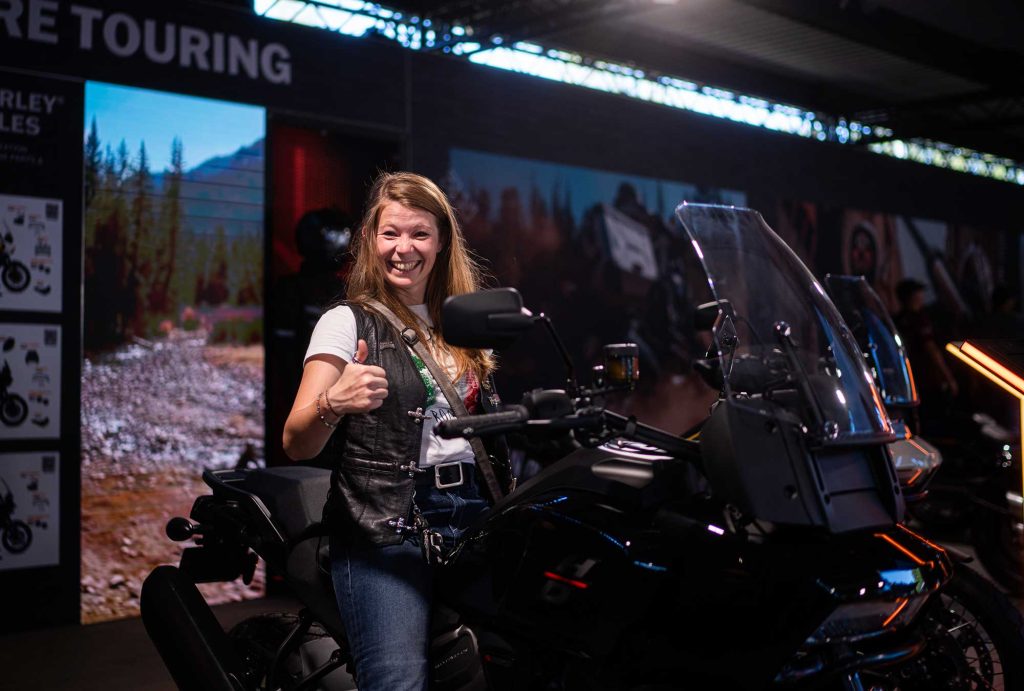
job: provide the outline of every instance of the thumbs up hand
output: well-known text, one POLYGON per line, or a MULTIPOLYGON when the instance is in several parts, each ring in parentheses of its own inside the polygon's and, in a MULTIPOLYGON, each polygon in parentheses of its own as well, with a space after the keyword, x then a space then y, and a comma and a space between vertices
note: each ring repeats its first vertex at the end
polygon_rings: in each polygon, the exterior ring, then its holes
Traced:
POLYGON ((359 339, 357 345, 357 349, 353 359, 357 363, 361 364, 364 363, 368 355, 368 347, 366 341, 363 339, 359 339))
POLYGON ((345 365, 339 380, 325 392, 328 406, 331 410, 341 414, 356 413, 364 413, 380 407, 388 394, 388 384, 385 370, 380 367, 363 364, 369 355, 366 340, 359 339, 353 361, 345 365))

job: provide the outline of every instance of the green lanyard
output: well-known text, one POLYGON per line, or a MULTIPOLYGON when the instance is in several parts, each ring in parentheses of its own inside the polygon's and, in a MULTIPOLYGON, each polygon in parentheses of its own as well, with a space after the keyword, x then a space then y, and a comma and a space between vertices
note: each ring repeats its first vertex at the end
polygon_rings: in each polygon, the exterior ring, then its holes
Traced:
POLYGON ((426 401, 424 405, 425 410, 436 403, 436 385, 427 367, 421 358, 415 353, 410 353, 414 363, 426 389, 426 401))

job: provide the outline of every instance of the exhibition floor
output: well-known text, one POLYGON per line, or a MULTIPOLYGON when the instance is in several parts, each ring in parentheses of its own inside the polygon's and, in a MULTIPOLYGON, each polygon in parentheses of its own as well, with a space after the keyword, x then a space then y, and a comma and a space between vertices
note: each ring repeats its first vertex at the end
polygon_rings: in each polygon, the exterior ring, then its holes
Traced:
MULTIPOLYGON (((151 643, 139 617, 85 626, 73 626, 42 630, 0 637, 0 691, 34 691, 41 688, 50 691, 176 691, 175 686, 160 657, 151 643)), ((257 614, 294 608, 294 603, 285 599, 264 599, 222 605, 212 608, 225 630, 247 617, 257 614)), ((1024 614, 1024 600, 1018 599, 1014 602, 1024 614)))
MULTIPOLYGON (((0 637, 0 691, 144 691, 176 691, 176 686, 147 635, 141 618, 134 618, 89 625, 54 628, 0 637)), ((295 608, 294 602, 284 599, 260 599, 220 605, 212 608, 222 626, 227 629, 245 618, 261 613, 295 608)))

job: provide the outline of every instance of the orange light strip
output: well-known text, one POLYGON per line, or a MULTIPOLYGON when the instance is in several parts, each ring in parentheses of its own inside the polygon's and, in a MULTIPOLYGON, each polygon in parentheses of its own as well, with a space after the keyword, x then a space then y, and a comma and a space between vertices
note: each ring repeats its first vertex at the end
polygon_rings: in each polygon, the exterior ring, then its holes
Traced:
POLYGON ((1018 399, 1020 404, 1021 449, 1022 491, 1024 491, 1024 380, 1019 376, 984 353, 971 343, 963 341, 958 348, 954 343, 948 343, 945 350, 950 353, 1018 399))
POLYGON ((930 456, 932 453, 927 450, 918 443, 913 440, 912 438, 908 438, 906 441, 919 451, 926 456, 930 456))
POLYGON ((887 619, 883 622, 882 627, 885 628, 906 608, 909 602, 909 598, 901 598, 900 604, 897 607, 887 619))
POLYGON ((990 380, 1012 395, 1018 398, 1024 397, 1024 393, 1022 393, 988 369, 982 364, 959 349, 951 343, 946 346, 947 351, 990 380))
POLYGON ((901 529, 908 534, 932 548, 940 552, 945 553, 946 549, 937 544, 932 542, 901 524, 897 524, 897 527, 901 529))
POLYGON ((1017 389, 1020 395, 1024 395, 1024 380, 1022 378, 990 356, 986 354, 969 342, 965 341, 961 347, 963 352, 984 365, 1017 389))
POLYGON ((914 554, 902 545, 889 536, 881 533, 876 533, 875 536, 882 539, 890 544, 899 551, 907 556, 918 565, 924 565, 926 562, 914 554))
POLYGON ((918 393, 909 358, 904 357, 904 363, 908 373, 911 387, 911 398, 914 402, 919 400, 918 393))

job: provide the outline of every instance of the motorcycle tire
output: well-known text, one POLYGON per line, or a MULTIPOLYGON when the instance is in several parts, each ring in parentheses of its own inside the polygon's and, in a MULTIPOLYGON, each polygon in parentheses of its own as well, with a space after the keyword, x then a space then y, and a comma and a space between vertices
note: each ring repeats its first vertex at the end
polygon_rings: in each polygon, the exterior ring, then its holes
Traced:
POLYGON ((32 532, 30 526, 19 520, 14 520, 6 527, 0 540, 7 551, 12 554, 19 554, 25 552, 31 544, 32 540, 32 532))
MULTIPOLYGON (((296 647, 282 662, 283 667, 275 685, 269 675, 278 651, 288 636, 295 628, 299 620, 297 615, 289 613, 272 613, 252 617, 241 622, 229 631, 228 636, 245 665, 247 686, 254 691, 268 691, 275 688, 285 691, 294 687, 302 677, 303 663, 298 648, 305 644, 331 638, 321 626, 313 624, 296 647)), ((341 672, 332 672, 316 689, 328 688, 334 691, 356 688, 354 682, 349 683, 350 677, 337 682, 336 676, 348 676, 341 672)))
POLYGON ((26 401, 20 396, 16 394, 8 394, 0 406, 0 419, 8 426, 16 426, 22 423, 26 419, 28 412, 28 407, 26 401))
POLYGON ((927 640, 927 648, 911 662, 885 670, 884 675, 877 675, 879 670, 864 675, 864 680, 878 688, 897 689, 901 691, 962 690, 991 689, 997 691, 1024 691, 1024 616, 995 585, 968 567, 959 564, 952 578, 943 590, 933 597, 917 620, 927 640))
POLYGON ((5 266, 2 272, 2 282, 11 292, 22 292, 28 287, 31 277, 28 267, 21 262, 14 261, 5 266))
POLYGON ((1017 527, 1021 522, 1021 515, 1014 516, 994 511, 984 510, 979 511, 972 528, 972 538, 979 560, 989 574, 1009 592, 1024 596, 1024 532, 1019 531, 1017 527))

